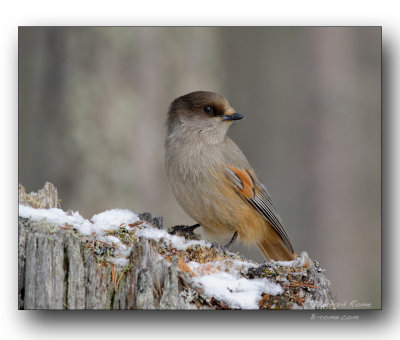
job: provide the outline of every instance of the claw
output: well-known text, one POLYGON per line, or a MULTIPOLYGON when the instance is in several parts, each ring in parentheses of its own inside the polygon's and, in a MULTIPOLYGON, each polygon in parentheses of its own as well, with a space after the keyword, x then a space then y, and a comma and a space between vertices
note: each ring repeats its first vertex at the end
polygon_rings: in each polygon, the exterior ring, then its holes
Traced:
POLYGON ((196 225, 188 226, 180 225, 172 227, 168 232, 172 235, 182 236, 188 239, 197 239, 198 237, 194 232, 195 229, 201 226, 199 225, 201 224, 194 224, 196 225))

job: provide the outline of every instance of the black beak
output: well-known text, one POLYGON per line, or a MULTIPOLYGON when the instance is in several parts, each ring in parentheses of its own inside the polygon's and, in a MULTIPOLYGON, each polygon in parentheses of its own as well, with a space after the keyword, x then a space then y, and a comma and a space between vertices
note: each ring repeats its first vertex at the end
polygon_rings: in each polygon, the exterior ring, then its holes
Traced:
POLYGON ((238 113, 234 113, 230 115, 222 115, 222 119, 223 121, 228 120, 239 120, 244 118, 244 116, 238 113))

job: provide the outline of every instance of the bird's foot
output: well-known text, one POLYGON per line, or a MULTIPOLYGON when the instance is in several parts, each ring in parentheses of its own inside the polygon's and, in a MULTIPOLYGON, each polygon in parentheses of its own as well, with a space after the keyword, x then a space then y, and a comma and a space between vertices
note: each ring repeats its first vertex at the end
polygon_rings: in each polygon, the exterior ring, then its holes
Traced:
POLYGON ((215 242, 211 242, 211 248, 213 248, 218 251, 221 252, 221 254, 226 255, 227 255, 228 252, 230 252, 230 247, 234 242, 236 239, 238 235, 237 231, 236 230, 231 239, 226 245, 222 245, 220 244, 215 242))
POLYGON ((179 225, 171 227, 168 231, 169 234, 174 235, 185 237, 185 239, 194 240, 200 240, 200 235, 193 232, 196 228, 200 227, 200 224, 194 224, 196 225, 189 226, 179 225))
POLYGON ((216 242, 210 242, 211 244, 211 249, 214 249, 215 252, 221 254, 219 255, 226 256, 231 251, 223 245, 220 244, 216 242))

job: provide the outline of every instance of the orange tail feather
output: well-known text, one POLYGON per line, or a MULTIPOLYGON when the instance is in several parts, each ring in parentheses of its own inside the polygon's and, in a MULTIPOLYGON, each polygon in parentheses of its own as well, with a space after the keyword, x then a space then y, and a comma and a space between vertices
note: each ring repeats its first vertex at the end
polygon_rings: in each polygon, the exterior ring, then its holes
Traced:
POLYGON ((270 238, 265 238, 260 242, 256 243, 259 249, 263 255, 267 260, 284 261, 290 261, 296 259, 297 255, 291 252, 280 238, 278 236, 272 243, 270 238))

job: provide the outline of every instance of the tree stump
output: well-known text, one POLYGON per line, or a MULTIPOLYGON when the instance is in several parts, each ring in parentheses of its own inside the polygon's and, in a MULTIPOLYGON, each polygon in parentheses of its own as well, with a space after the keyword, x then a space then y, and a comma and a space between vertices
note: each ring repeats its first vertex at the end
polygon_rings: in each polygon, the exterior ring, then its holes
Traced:
MULTIPOLYGON (((199 279, 218 275, 224 272, 235 271, 236 279, 239 283, 268 282, 276 288, 274 292, 261 288, 258 301, 254 308, 263 309, 335 309, 329 281, 325 277, 318 263, 309 259, 307 253, 303 252, 296 260, 286 263, 272 261, 259 265, 245 259, 220 247, 205 242, 187 241, 182 237, 172 236, 159 229, 161 218, 153 219, 150 213, 140 215, 141 220, 130 227, 112 231, 112 235, 122 241, 130 250, 129 255, 122 265, 115 261, 116 246, 102 241, 98 235, 83 235, 68 223, 62 224, 49 221, 19 217, 18 300, 19 309, 238 309, 243 308, 217 292, 222 287, 214 287, 217 293, 213 294, 205 280, 199 279), (193 242, 187 247, 173 246, 184 242, 193 242), (151 237, 152 230, 163 236, 151 237)), ((56 208, 58 204, 57 189, 48 182, 40 192, 27 195, 20 184, 19 191, 20 204, 27 205, 42 209, 56 208)))

